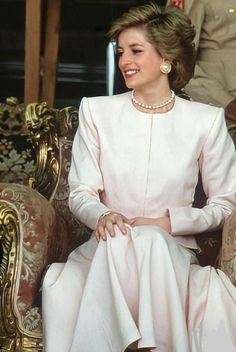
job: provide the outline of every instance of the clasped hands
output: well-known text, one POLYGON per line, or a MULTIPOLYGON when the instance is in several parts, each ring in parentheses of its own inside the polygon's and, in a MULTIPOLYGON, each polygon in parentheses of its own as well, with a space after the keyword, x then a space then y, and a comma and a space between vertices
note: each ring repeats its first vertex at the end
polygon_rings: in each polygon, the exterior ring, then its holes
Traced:
POLYGON ((127 234, 127 229, 126 224, 132 227, 136 226, 147 225, 152 225, 161 227, 170 234, 171 230, 171 225, 169 216, 166 216, 157 218, 137 217, 129 219, 123 215, 119 213, 115 212, 108 212, 101 216, 98 220, 95 232, 96 237, 98 241, 102 240, 106 241, 108 235, 114 238, 115 232, 114 225, 117 225, 121 232, 125 235, 127 234))

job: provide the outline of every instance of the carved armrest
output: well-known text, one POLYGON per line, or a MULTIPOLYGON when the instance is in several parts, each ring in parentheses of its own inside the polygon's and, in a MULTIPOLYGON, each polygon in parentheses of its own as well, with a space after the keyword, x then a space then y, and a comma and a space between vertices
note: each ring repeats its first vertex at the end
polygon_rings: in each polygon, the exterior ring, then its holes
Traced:
POLYGON ((236 286, 236 209, 229 217, 226 221, 224 225, 222 237, 222 250, 220 263, 220 267, 226 274, 230 279, 232 283, 236 286))
POLYGON ((25 116, 27 127, 31 135, 34 146, 36 151, 37 159, 34 177, 32 177, 32 186, 48 199, 52 200, 54 196, 60 177, 62 165, 61 143, 65 140, 70 144, 71 144, 78 125, 78 108, 72 106, 61 109, 50 108, 46 102, 41 103, 27 104, 25 116))
POLYGON ((35 190, 23 185, 17 184, 10 184, 0 183, 0 251, 1 255, 0 272, 0 295, 2 311, 1 313, 0 336, 6 335, 14 337, 18 330, 24 330, 40 334, 42 333, 41 321, 40 302, 37 302, 37 298, 40 288, 43 275, 48 264, 57 261, 64 261, 68 253, 67 249, 68 245, 67 240, 67 228, 65 222, 57 214, 52 204, 44 197, 35 190))
POLYGON ((233 139, 235 145, 236 147, 236 122, 228 119, 226 119, 226 122, 229 133, 230 134, 232 139, 233 139))

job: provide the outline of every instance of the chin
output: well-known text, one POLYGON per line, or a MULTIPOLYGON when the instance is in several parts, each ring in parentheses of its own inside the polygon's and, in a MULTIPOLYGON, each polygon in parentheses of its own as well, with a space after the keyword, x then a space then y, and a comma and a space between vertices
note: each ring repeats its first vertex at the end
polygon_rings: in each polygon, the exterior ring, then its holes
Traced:
POLYGON ((128 89, 135 89, 137 85, 133 84, 130 82, 125 81, 125 84, 128 89))
POLYGON ((143 89, 141 88, 145 87, 145 83, 139 82, 140 83, 136 82, 132 82, 127 80, 125 81, 126 87, 129 89, 136 90, 143 89))

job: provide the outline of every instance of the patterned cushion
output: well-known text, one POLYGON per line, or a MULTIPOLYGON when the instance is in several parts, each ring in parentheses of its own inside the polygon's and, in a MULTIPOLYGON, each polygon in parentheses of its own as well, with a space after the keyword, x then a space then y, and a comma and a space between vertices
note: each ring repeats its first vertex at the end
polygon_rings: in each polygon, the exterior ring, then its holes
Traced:
POLYGON ((33 147, 32 142, 29 136, 25 135, 21 135, 17 136, 13 135, 11 136, 7 136, 0 133, 0 141, 1 139, 0 148, 0 182, 6 182, 13 183, 28 184, 29 177, 32 176, 35 169, 35 162, 36 158, 35 151, 33 147))
POLYGON ((5 103, 0 103, 0 182, 12 182, 24 184, 28 184, 28 178, 32 175, 35 168, 35 161, 36 157, 34 148, 25 123, 25 105, 19 103, 18 99, 14 97, 7 98, 5 103))
POLYGON ((17 220, 20 225, 16 236, 3 239, 3 247, 5 250, 6 259, 10 256, 15 257, 14 266, 11 268, 6 268, 5 280, 2 289, 7 291, 7 286, 14 275, 16 278, 16 282, 12 282, 16 288, 14 292, 15 310, 21 329, 38 334, 42 333, 40 290, 42 278, 47 265, 55 261, 63 261, 67 255, 68 249, 68 233, 66 224, 62 218, 56 213, 52 204, 45 198, 36 191, 26 186, 18 184, 8 184, 0 183, 0 193, 1 203, 6 202, 16 210, 17 220), (17 247, 17 253, 13 249, 17 247), (7 250, 9 242, 11 245, 7 250))
POLYGON ((60 176, 56 191, 53 200, 53 205, 57 212, 66 222, 69 228, 68 232, 69 250, 71 251, 79 245, 83 243, 89 239, 91 232, 87 227, 79 222, 72 214, 69 209, 68 204, 69 188, 68 181, 68 177, 71 161, 71 154, 72 142, 65 138, 60 140, 61 160, 61 165, 60 176))
POLYGON ((228 275, 234 285, 236 286, 236 212, 235 210, 227 220, 224 227, 223 231, 222 240, 222 253, 220 266, 223 271, 228 275))
MULTIPOLYGON (((218 266, 218 259, 221 246, 222 238, 222 230, 217 230, 219 231, 208 232, 196 235, 196 239, 198 244, 201 249, 201 253, 198 254, 198 258, 199 262, 202 266, 210 265, 214 266, 218 266)), ((193 206, 197 208, 202 208, 206 203, 207 198, 204 192, 201 177, 199 173, 199 178, 195 193, 193 206)))

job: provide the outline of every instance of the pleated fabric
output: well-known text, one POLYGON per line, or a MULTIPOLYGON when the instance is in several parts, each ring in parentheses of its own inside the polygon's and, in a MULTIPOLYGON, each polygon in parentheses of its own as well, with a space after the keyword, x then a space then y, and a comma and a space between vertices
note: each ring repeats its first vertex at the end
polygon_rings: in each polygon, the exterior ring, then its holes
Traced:
POLYGON ((198 266, 195 254, 190 250, 177 243, 173 237, 157 226, 140 226, 134 228, 128 227, 128 233, 124 236, 117 227, 115 238, 108 237, 106 241, 97 242, 94 236, 87 242, 72 252, 65 264, 59 263, 51 265, 45 277, 43 287, 43 304, 44 350, 48 352, 122 352, 136 340, 139 348, 150 347, 159 352, 236 352, 236 289, 222 272, 210 267, 198 266))

